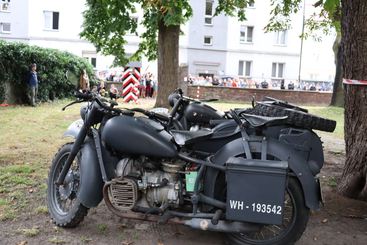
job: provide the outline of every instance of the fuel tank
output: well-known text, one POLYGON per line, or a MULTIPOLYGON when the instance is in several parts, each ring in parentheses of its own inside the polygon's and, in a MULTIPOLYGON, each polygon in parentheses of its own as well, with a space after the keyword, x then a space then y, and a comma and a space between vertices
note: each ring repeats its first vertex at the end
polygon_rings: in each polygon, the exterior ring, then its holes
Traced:
POLYGON ((215 120, 222 119, 223 117, 224 116, 213 108, 205 104, 201 103, 190 103, 192 104, 188 105, 185 111, 185 116, 189 122, 197 124, 208 124, 210 120, 215 120))
POLYGON ((172 136, 164 130, 163 126, 160 124, 147 118, 141 117, 119 116, 112 118, 107 121, 102 131, 102 141, 105 145, 122 154, 143 155, 153 157, 163 157, 171 158, 177 156, 177 149, 175 145, 172 141, 172 136))

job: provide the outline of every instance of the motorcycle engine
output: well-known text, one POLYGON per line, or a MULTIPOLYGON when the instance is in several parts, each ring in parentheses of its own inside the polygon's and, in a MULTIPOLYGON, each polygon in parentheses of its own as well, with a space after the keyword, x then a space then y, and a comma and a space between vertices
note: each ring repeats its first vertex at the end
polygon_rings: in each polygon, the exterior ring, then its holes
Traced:
POLYGON ((117 178, 111 181, 109 188, 110 201, 114 207, 122 211, 130 210, 135 207, 157 208, 170 206, 173 207, 177 207, 180 203, 183 192, 182 183, 179 172, 184 169, 185 163, 183 162, 154 162, 144 157, 138 159, 124 158, 117 164, 116 171, 117 178))

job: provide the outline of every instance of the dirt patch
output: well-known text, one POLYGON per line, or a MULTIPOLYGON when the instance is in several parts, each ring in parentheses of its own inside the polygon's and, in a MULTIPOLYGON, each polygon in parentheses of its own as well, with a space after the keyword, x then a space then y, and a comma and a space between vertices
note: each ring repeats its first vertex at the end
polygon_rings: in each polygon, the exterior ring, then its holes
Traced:
MULTIPOLYGON (((183 245, 190 244, 194 245, 205 244, 210 244, 214 245, 225 244, 226 238, 221 234, 194 230, 187 227, 176 225, 160 225, 151 223, 120 219, 107 211, 105 205, 101 204, 96 209, 91 209, 87 217, 76 229, 62 229, 54 226, 42 207, 38 213, 33 209, 14 220, 0 222, 0 244, 110 244, 133 245, 183 245)), ((343 141, 326 135, 322 135, 325 152, 325 164, 320 174, 325 205, 320 211, 312 213, 305 233, 297 244, 301 245, 316 244, 327 244, 340 245, 348 244, 359 245, 366 244, 367 238, 367 203, 342 197, 335 190, 343 167, 345 154, 343 141)), ((35 199, 31 206, 36 207, 44 205, 44 200, 35 199)))

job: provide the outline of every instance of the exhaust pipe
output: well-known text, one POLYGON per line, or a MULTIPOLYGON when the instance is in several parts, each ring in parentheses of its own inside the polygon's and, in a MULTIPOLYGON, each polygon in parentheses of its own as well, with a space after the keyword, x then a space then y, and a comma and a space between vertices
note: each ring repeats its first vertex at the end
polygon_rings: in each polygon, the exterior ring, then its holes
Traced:
POLYGON ((259 230, 261 226, 257 224, 252 223, 238 222, 232 221, 234 222, 219 220, 216 225, 213 225, 210 219, 193 218, 184 222, 184 225, 189 226, 192 228, 197 229, 208 231, 224 232, 229 233, 227 232, 233 233, 250 232, 254 232, 259 230))

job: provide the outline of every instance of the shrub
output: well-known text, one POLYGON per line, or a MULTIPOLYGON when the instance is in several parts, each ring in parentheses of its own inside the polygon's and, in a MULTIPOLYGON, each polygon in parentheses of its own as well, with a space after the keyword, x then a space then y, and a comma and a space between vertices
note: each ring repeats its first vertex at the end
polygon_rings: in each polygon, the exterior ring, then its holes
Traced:
POLYGON ((52 100, 56 98, 63 98, 72 96, 75 89, 76 83, 82 70, 85 69, 90 77, 91 84, 95 84, 95 77, 93 71, 93 67, 84 59, 70 53, 56 50, 43 48, 36 46, 32 46, 22 43, 0 41, 0 102, 5 100, 6 86, 11 86, 13 95, 16 97, 18 103, 25 103, 28 101, 27 94, 27 83, 26 79, 29 71, 29 67, 31 63, 36 63, 39 81, 38 98, 42 101, 52 100))

